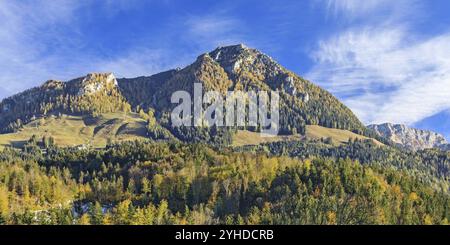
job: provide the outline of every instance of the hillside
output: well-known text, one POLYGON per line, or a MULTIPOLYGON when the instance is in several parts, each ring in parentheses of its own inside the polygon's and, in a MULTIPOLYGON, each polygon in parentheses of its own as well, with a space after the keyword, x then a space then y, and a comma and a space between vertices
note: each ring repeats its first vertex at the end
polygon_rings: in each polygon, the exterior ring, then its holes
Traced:
MULTIPOLYGON (((186 142, 205 142, 217 145, 227 145, 232 143, 233 134, 238 130, 246 130, 256 132, 256 128, 249 127, 239 128, 199 128, 189 127, 173 128, 170 119, 170 114, 175 105, 170 102, 171 95, 176 91, 182 90, 193 93, 193 83, 202 83, 205 91, 216 90, 224 95, 229 91, 278 91, 280 95, 280 135, 306 135, 307 125, 313 125, 344 130, 357 134, 374 138, 379 137, 366 128, 351 111, 328 92, 279 65, 270 57, 255 49, 249 48, 242 44, 218 48, 199 56, 195 62, 182 69, 171 70, 146 77, 116 79, 112 73, 94 73, 65 82, 50 80, 37 87, 3 100, 0 104, 0 132, 9 134, 3 137, 3 144, 11 143, 16 146, 26 136, 34 134, 39 136, 49 134, 49 130, 45 124, 41 125, 33 122, 40 118, 49 119, 66 115, 75 120, 88 117, 108 117, 108 113, 151 113, 151 125, 144 134, 144 129, 140 128, 139 137, 146 135, 153 139, 175 137, 186 142), (33 131, 33 127, 43 129, 33 131), (10 135, 17 131, 17 135, 10 135)), ((116 139, 114 126, 105 127, 112 131, 102 137, 89 133, 80 133, 78 129, 86 127, 87 131, 91 130, 88 125, 79 124, 75 122, 65 122, 77 125, 53 134, 62 145, 75 145, 92 141, 94 146, 103 146, 106 138, 116 139), (69 134, 75 139, 70 142, 69 134)), ((129 119, 118 117, 119 124, 129 119)), ((93 128, 104 127, 101 121, 93 128)), ((60 125, 49 125, 53 128, 60 128, 60 125)), ((326 133, 318 137, 330 137, 326 133)), ((346 139, 336 139, 337 143, 346 139)))
POLYGON ((376 144, 380 146, 384 144, 375 139, 356 134, 347 130, 327 128, 321 126, 315 125, 306 125, 306 135, 284 135, 272 137, 262 137, 259 133, 241 130, 238 131, 233 137, 233 146, 255 145, 275 142, 288 141, 300 141, 298 140, 308 141, 321 140, 326 141, 334 145, 340 145, 356 139, 361 140, 371 140, 376 144))
POLYGON ((336 147, 326 144, 312 144, 301 142, 276 142, 264 146, 268 151, 249 151, 243 152, 219 151, 197 144, 141 142, 137 141, 111 145, 104 149, 90 149, 78 150, 49 147, 45 153, 30 146, 30 150, 22 152, 8 150, 0 153, 0 224, 92 224, 97 225, 118 224, 122 225, 225 224, 263 224, 267 225, 278 224, 329 224, 355 225, 372 224, 448 224, 450 204, 448 190, 448 165, 450 156, 432 153, 412 154, 385 147, 373 147, 373 143, 358 141, 336 147), (427 161, 430 165, 422 164, 423 159, 432 159, 427 161))
MULTIPOLYGON (((39 139, 47 138, 51 137, 58 146, 65 147, 83 147, 104 148, 109 142, 132 141, 138 139, 146 139, 150 138, 148 134, 147 121, 135 113, 106 113, 96 117, 88 116, 83 117, 79 116, 63 115, 59 117, 53 116, 45 118, 39 118, 29 123, 15 133, 0 134, 0 150, 6 146, 13 146, 17 148, 22 148, 28 140, 34 136, 39 139)), ((383 145, 376 140, 345 130, 327 128, 315 125, 306 125, 306 135, 283 135, 272 137, 263 137, 257 132, 253 132, 246 130, 239 130, 233 135, 232 142, 232 146, 256 145, 261 144, 281 141, 312 140, 322 140, 329 141, 337 145, 356 139, 364 140, 369 138, 379 145, 383 145)))
POLYGON ((59 117, 50 117, 33 120, 15 133, 0 134, 0 147, 10 145, 17 147, 22 147, 33 135, 39 139, 52 137, 57 145, 65 147, 82 146, 90 146, 96 148, 101 148, 105 147, 108 141, 117 141, 139 139, 143 139, 147 138, 147 122, 134 113, 107 113, 97 117, 85 116, 86 117, 79 116, 63 115, 59 117))
POLYGON ((373 142, 379 146, 385 145, 384 144, 375 139, 360 135, 354 133, 347 130, 343 130, 323 127, 316 125, 308 125, 306 128, 306 137, 309 139, 331 139, 331 143, 332 142, 338 145, 351 141, 356 140, 369 140, 373 142))
POLYGON ((61 114, 84 115, 97 115, 103 113, 117 112, 120 111, 127 112, 131 111, 131 107, 124 97, 120 93, 117 81, 112 73, 105 74, 93 73, 83 77, 66 82, 51 80, 47 81, 43 85, 5 99, 0 104, 0 133, 13 132, 37 118, 61 114))
POLYGON ((130 94, 142 100, 131 104, 135 106, 149 105, 155 109, 159 117, 163 117, 165 113, 170 112, 174 106, 170 102, 170 98, 173 92, 181 90, 192 92, 194 82, 202 83, 205 91, 213 90, 219 91, 223 94, 230 90, 241 91, 280 91, 280 126, 282 134, 305 133, 305 125, 320 125, 326 127, 350 130, 359 134, 371 134, 349 109, 328 92, 281 66, 269 56, 255 49, 249 48, 242 44, 232 46, 220 47, 211 52, 200 55, 194 63, 182 69, 170 71, 146 78, 119 80, 119 84, 123 89, 125 95, 130 94), (154 89, 145 89, 151 87, 154 89))

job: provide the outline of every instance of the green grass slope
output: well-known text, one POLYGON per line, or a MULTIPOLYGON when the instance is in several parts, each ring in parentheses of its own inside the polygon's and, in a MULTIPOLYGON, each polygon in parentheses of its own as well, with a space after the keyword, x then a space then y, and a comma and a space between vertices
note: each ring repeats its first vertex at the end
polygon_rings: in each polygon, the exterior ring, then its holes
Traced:
POLYGON ((272 137, 264 137, 260 135, 260 133, 243 130, 239 130, 233 137, 233 146, 256 145, 265 143, 269 143, 282 141, 305 140, 315 140, 326 139, 330 138, 334 145, 339 145, 347 142, 351 139, 367 140, 371 140, 378 145, 384 145, 375 139, 360 135, 347 130, 328 128, 316 125, 306 125, 306 135, 283 135, 272 137))
POLYGON ((32 121, 26 125, 16 133, 0 134, 0 147, 11 146, 16 147, 20 147, 34 135, 39 138, 45 137, 54 137, 56 145, 69 147, 70 146, 87 145, 97 148, 105 147, 108 141, 123 141, 146 138, 146 128, 147 122, 135 113, 106 113, 97 117, 87 116, 78 116, 64 115, 60 117, 51 116, 46 118, 42 118, 32 121))

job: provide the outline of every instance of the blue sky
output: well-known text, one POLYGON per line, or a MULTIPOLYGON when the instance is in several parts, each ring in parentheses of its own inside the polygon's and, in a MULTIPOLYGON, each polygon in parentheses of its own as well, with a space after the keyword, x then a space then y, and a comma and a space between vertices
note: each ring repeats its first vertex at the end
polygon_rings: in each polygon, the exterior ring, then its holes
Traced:
POLYGON ((0 0, 0 99, 52 79, 67 80, 94 71, 112 71, 119 77, 130 77, 153 74, 167 69, 186 66, 200 54, 211 50, 220 45, 242 43, 261 50, 289 69, 329 90, 351 108, 365 124, 387 122, 400 123, 435 130, 444 134, 450 139, 450 4, 447 0, 420 1, 416 0, 350 0, 270 1, 258 0, 224 1, 190 0, 57 0, 0 0))

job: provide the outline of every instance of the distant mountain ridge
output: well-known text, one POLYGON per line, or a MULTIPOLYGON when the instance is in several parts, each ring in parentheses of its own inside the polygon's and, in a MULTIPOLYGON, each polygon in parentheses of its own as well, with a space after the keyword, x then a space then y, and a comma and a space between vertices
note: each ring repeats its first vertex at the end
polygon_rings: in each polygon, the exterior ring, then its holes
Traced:
POLYGON ((432 148, 439 148, 443 150, 450 150, 450 145, 443 135, 432 131, 419 129, 411 128, 405 125, 399 124, 384 123, 378 125, 374 124, 367 127, 377 132, 381 136, 387 138, 398 145, 407 149, 412 150, 420 150, 432 148))

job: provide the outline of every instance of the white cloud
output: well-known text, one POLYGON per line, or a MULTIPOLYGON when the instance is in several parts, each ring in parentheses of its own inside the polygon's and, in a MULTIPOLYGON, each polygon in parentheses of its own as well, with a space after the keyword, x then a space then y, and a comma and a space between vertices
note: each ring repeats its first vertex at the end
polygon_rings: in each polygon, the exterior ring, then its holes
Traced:
POLYGON ((416 0, 363 0, 365 1, 357 0, 316 0, 317 3, 326 8, 328 17, 332 17, 337 19, 341 22, 348 23, 353 23, 356 25, 371 23, 376 24, 382 23, 386 24, 406 20, 411 21, 412 16, 417 19, 420 19, 424 13, 422 13, 424 2, 416 0))
POLYGON ((318 49, 313 55, 317 63, 307 76, 309 78, 343 98, 345 103, 366 123, 393 122, 411 124, 446 109, 450 108, 450 37, 450 33, 423 40, 414 40, 405 28, 397 27, 382 27, 378 28, 354 29, 340 34, 333 38, 321 42, 318 49))
POLYGON ((376 9, 381 7, 385 4, 390 2, 394 2, 396 1, 384 0, 366 0, 363 2, 359 0, 318 0, 325 3, 329 12, 337 15, 343 12, 352 15, 363 15, 376 9))
POLYGON ((318 43, 317 48, 311 55, 316 63, 307 75, 311 80, 316 81, 339 97, 366 123, 375 123, 390 122, 412 124, 434 114, 450 108, 450 45, 450 32, 434 36, 425 37, 415 32, 414 24, 427 18, 426 5, 422 2, 414 0, 400 0, 396 1, 380 0, 369 0, 364 2, 356 0, 316 0, 327 7, 329 15, 340 20, 346 19, 344 31, 336 33, 318 43))

